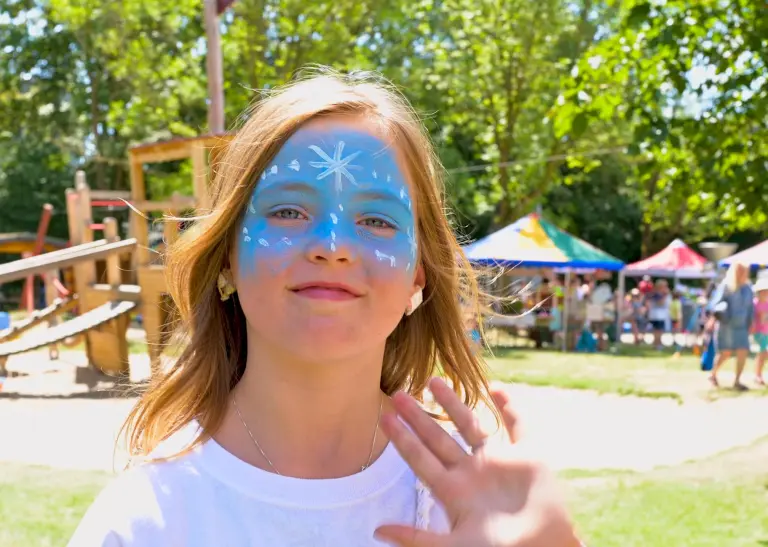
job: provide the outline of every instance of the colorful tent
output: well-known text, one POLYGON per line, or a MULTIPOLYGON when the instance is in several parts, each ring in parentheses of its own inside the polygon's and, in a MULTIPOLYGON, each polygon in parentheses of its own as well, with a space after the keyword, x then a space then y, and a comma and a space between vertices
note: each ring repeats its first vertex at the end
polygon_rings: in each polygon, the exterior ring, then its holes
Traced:
POLYGON ((750 265, 752 267, 768 267, 768 239, 766 241, 735 254, 719 262, 719 264, 726 267, 737 262, 750 265))
POLYGON ((647 275, 657 277, 671 277, 682 279, 713 278, 717 275, 713 267, 709 265, 707 259, 694 251, 680 239, 675 239, 666 247, 657 253, 638 262, 627 265, 624 273, 628 276, 642 276, 647 275))
POLYGON ((536 214, 529 214, 512 224, 469 245, 464 248, 466 255, 472 262, 489 265, 544 267, 591 268, 615 271, 620 270, 625 266, 623 262, 580 239, 559 229, 536 214))

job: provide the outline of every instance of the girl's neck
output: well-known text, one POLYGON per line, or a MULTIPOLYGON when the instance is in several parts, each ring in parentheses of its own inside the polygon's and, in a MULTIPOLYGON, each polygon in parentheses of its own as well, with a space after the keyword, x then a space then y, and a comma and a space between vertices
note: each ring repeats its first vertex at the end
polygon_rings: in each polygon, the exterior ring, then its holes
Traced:
POLYGON ((245 373, 233 392, 240 415, 229 400, 223 425, 214 436, 219 443, 239 458, 265 470, 290 476, 308 478, 330 478, 350 475, 378 457, 386 446, 387 440, 379 427, 372 455, 371 449, 379 415, 392 409, 389 400, 379 389, 384 349, 332 363, 309 363, 285 357, 278 358, 265 351, 251 351, 250 347, 245 373), (272 465, 268 463, 250 437, 243 421, 272 465))

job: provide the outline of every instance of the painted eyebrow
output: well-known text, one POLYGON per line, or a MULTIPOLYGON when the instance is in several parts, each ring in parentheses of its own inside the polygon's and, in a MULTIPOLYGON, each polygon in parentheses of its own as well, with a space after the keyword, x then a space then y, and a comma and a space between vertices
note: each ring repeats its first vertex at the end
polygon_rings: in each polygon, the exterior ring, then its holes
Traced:
POLYGON ((410 212, 407 206, 400 198, 399 194, 392 191, 382 190, 365 190, 354 194, 353 201, 367 201, 378 200, 391 202, 397 204, 404 209, 410 212))
POLYGON ((294 192, 318 194, 318 188, 314 185, 303 182, 282 182, 278 181, 265 184, 259 184, 256 188, 256 194, 292 191, 294 192))

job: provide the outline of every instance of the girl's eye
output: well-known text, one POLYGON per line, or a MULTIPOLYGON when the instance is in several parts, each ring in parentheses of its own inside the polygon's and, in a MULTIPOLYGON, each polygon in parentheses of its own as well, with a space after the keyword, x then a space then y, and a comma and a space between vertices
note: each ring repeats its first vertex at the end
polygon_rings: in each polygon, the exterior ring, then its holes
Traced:
POLYGON ((307 217, 303 213, 295 209, 281 209, 274 211, 270 213, 270 217, 285 220, 297 220, 302 219, 307 217))
POLYGON ((395 225, 380 218, 371 217, 373 218, 367 218, 362 220, 361 224, 367 227, 380 230, 395 229, 395 225))

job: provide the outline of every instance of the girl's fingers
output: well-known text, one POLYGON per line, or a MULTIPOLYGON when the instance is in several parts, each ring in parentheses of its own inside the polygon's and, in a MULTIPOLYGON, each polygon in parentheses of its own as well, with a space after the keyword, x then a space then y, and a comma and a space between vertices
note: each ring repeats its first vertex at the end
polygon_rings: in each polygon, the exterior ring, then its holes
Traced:
POLYGON ((442 379, 437 378, 433 378, 428 385, 433 394, 435 399, 447 413, 456 426, 459 432, 470 447, 475 451, 484 445, 488 436, 482 429, 477 418, 472 411, 468 408, 442 379))
POLYGON ((447 467, 455 466, 462 459, 468 457, 466 453, 456 441, 426 413, 412 397, 401 392, 392 396, 392 401, 397 411, 431 452, 447 467))
POLYGON ((411 527, 398 525, 384 525, 375 530, 374 536, 377 540, 386 542, 401 547, 448 547, 448 543, 447 536, 441 535, 426 531, 419 530, 411 527))
POLYGON ((494 403, 501 415, 504 426, 510 441, 517 444, 520 438, 520 428, 518 418, 512 408, 509 397, 503 390, 493 390, 491 393, 494 403))
POLYGON ((395 414, 387 414, 382 417, 382 429, 393 443, 400 454, 414 472, 435 495, 440 500, 440 494, 447 481, 446 476, 446 469, 436 456, 420 441, 418 437, 407 428, 395 414))

